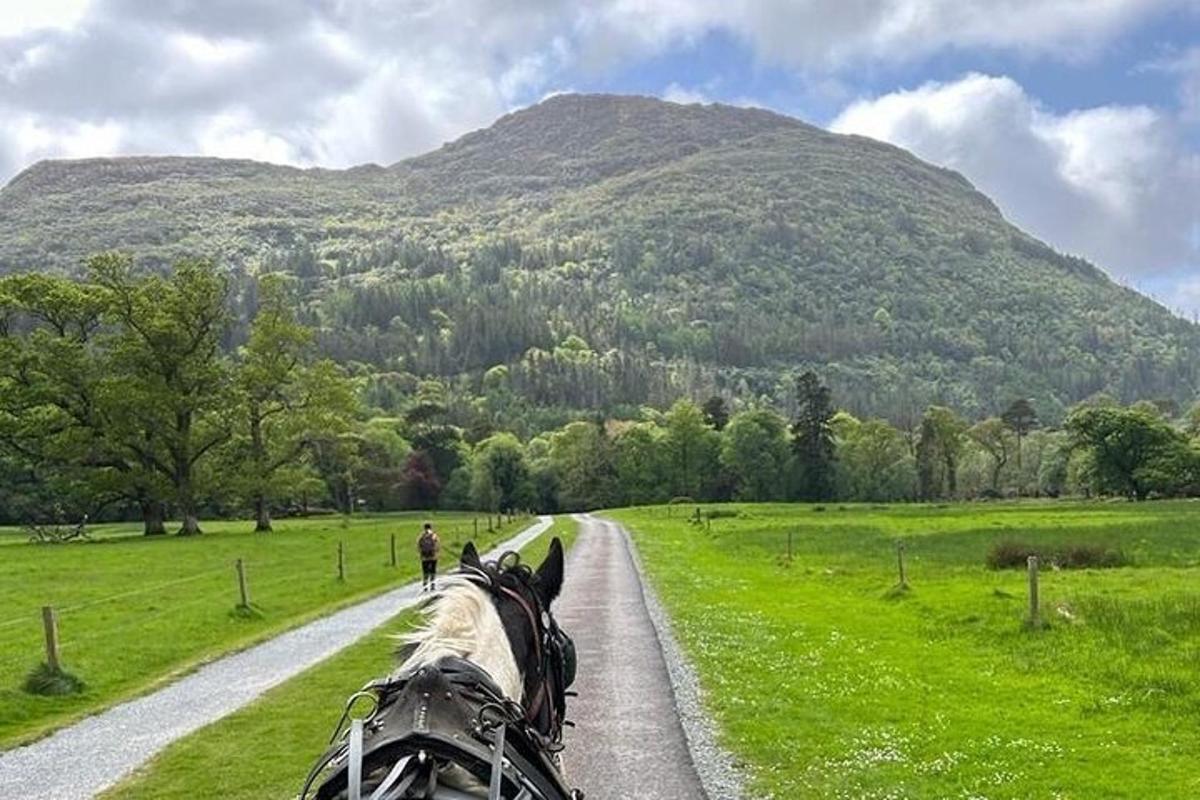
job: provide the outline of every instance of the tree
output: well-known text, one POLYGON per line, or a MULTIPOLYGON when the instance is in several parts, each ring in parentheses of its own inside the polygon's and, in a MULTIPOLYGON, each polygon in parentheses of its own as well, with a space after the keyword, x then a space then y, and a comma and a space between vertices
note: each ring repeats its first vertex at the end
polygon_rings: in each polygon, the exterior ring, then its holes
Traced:
POLYGON ((834 416, 833 424, 837 440, 839 495, 858 501, 883 502, 912 499, 916 491, 916 477, 913 458, 904 435, 884 420, 872 419, 860 421, 844 411, 834 416))
POLYGON ((110 253, 89 260, 91 279, 104 290, 106 319, 117 327, 109 342, 110 370, 104 385, 112 415, 106 431, 167 480, 182 519, 180 535, 200 534, 198 517, 199 491, 196 481, 198 464, 231 436, 228 399, 229 367, 221 347, 229 322, 227 281, 209 261, 193 260, 178 262, 169 278, 135 276, 130 258, 110 253))
POLYGON ((918 491, 919 500, 928 501, 935 499, 941 490, 936 477, 936 471, 938 455, 937 433, 933 421, 926 415, 921 422, 916 447, 916 464, 918 491))
POLYGON ((1195 440, 1200 439, 1200 401, 1191 407, 1185 416, 1184 423, 1184 432, 1190 439, 1195 440))
MULTIPOLYGON (((102 385, 109 371, 106 352, 99 342, 105 299, 95 286, 59 277, 32 274, 12 276, 0 280, 0 452, 28 486, 24 496, 50 500, 71 515, 94 514, 103 506, 118 499, 149 501, 162 488, 140 461, 111 441, 102 385), (47 492, 31 490, 42 486, 47 492)), ((35 519, 49 514, 43 503, 23 503, 27 519, 35 519)), ((156 523, 147 516, 146 533, 161 532, 161 512, 156 523)), ((156 496, 153 506, 162 508, 156 496)))
POLYGON ((237 367, 235 383, 238 399, 233 447, 243 487, 253 501, 257 532, 271 531, 270 501, 295 480, 288 470, 298 465, 316 431, 336 434, 347 430, 357 405, 352 384, 330 360, 312 361, 313 332, 297 322, 293 309, 296 304, 279 276, 270 276, 259 283, 259 308, 237 367))
POLYGON ((1070 413, 1065 425, 1075 447, 1084 449, 1090 457, 1090 471, 1097 491, 1118 494, 1137 501, 1144 501, 1152 491, 1171 494, 1196 481, 1198 454, 1188 443, 1184 435, 1177 431, 1157 413, 1142 407, 1079 406, 1070 413))
POLYGON ((789 456, 786 423, 776 412, 768 409, 751 409, 734 415, 722 433, 720 456, 721 465, 731 475, 734 485, 735 497, 740 500, 758 502, 782 499, 786 485, 786 475, 789 456))
MULTIPOLYGON (((940 406, 932 406, 926 410, 925 419, 930 423, 933 451, 942 468, 941 480, 934 483, 939 488, 944 485, 946 496, 953 497, 957 495, 957 478, 958 464, 964 445, 964 437, 968 424, 951 409, 940 406)), ((922 433, 926 432, 923 426, 922 433)))
POLYGON ((726 402, 722 397, 714 395, 708 398, 703 405, 702 408, 705 420, 714 430, 721 432, 729 422, 730 418, 730 413, 726 402))
POLYGON ((663 445, 665 434, 662 428, 651 422, 640 422, 629 425, 615 437, 615 466, 618 484, 623 495, 622 501, 631 505, 640 505, 665 502, 670 499, 670 491, 666 451, 663 445))
POLYGON ((476 507, 487 511, 510 511, 531 505, 532 489, 529 479, 529 471, 522 444, 511 433, 497 433, 477 445, 472 461, 473 469, 471 487, 471 497, 476 507))
POLYGON ((1000 480, 1001 474, 1009 459, 1010 453, 1010 443, 1008 437, 1008 427, 1001 419, 993 417, 982 421, 969 428, 966 434, 991 458, 990 490, 995 495, 1000 495, 1000 480))
POLYGON ((702 411, 690 400, 680 400, 675 403, 665 416, 665 433, 663 441, 668 483, 674 496, 684 496, 700 499, 711 484, 718 468, 719 436, 705 421, 702 411))
POLYGON ((465 463, 469 449, 464 442, 462 429, 451 423, 449 411, 450 399, 448 388, 441 382, 433 379, 420 382, 412 402, 404 415, 402 428, 407 439, 415 449, 423 451, 432 463, 439 482, 446 486, 454 472, 465 463))
POLYGON ((1038 426, 1038 416, 1029 399, 1022 398, 1014 401, 1000 416, 1004 426, 1011 430, 1016 436, 1016 463, 1019 471, 1022 466, 1022 445, 1024 437, 1038 426))
POLYGON ((416 509, 430 509, 436 507, 443 487, 431 460, 424 451, 414 450, 409 455, 402 470, 400 480, 406 507, 416 509))
POLYGON ((557 485, 558 506, 570 510, 586 510, 614 505, 618 500, 619 494, 613 457, 613 447, 602 422, 575 421, 550 436, 549 458, 557 485))
POLYGON ((832 497, 834 485, 835 443, 831 421, 834 415, 829 388, 821 384, 816 374, 810 371, 802 374, 796 381, 797 416, 791 427, 793 450, 796 456, 798 472, 798 495, 801 500, 812 502, 828 500, 832 497))

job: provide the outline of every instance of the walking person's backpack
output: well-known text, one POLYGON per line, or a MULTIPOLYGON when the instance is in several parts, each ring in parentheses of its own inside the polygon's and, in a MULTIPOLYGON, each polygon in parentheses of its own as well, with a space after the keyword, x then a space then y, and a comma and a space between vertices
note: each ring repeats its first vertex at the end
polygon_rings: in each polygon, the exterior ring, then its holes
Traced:
POLYGON ((421 558, 427 560, 432 560, 437 558, 437 538, 435 532, 431 529, 425 529, 419 539, 418 545, 421 558))

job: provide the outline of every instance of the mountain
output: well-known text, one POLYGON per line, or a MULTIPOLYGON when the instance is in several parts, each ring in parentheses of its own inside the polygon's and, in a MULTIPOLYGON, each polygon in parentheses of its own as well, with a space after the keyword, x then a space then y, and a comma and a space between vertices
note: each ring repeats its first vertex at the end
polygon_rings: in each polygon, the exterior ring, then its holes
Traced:
POLYGON ((993 203, 959 174, 925 163, 901 149, 861 137, 834 134, 772 112, 715 105, 681 105, 640 97, 561 95, 517 112, 428 154, 385 167, 369 165, 346 170, 306 169, 210 158, 126 158, 38 162, 0 189, 0 270, 75 270, 88 253, 126 249, 153 269, 186 255, 206 255, 226 264, 251 304, 254 274, 283 270, 296 276, 307 318, 321 329, 322 348, 340 360, 361 362, 374 371, 373 398, 385 407, 426 374, 449 377, 499 409, 518 405, 568 409, 664 404, 680 394, 771 398, 788 407, 787 375, 802 367, 817 366, 846 408, 904 421, 933 401, 976 415, 997 412, 1017 397, 1033 397, 1044 418, 1055 419, 1070 404, 1095 393, 1191 403, 1200 384, 1200 330, 1148 299, 1116 284, 1090 263, 1058 253, 1008 223, 993 203))

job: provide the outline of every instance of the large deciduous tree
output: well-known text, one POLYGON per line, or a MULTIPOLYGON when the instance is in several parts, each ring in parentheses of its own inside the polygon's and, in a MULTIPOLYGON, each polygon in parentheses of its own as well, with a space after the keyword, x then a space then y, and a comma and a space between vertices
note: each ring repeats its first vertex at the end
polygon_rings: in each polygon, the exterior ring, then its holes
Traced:
POLYGON ((706 423, 701 409, 689 400, 680 400, 674 404, 665 416, 665 432, 663 443, 669 483, 674 496, 700 498, 713 481, 718 468, 719 435, 706 423))
POLYGON ((335 435, 348 431, 356 405, 354 387, 338 366, 327 360, 313 360, 313 332, 296 321, 294 300, 282 276, 268 276, 259 283, 259 306, 236 370, 237 403, 232 451, 244 491, 253 502, 257 532, 271 531, 270 503, 287 486, 295 482, 295 472, 316 434, 335 435))
POLYGON ((230 437, 229 364, 221 348, 229 323, 227 279, 208 261, 188 260, 176 264, 170 277, 136 275, 129 257, 107 253, 89 260, 89 276, 104 292, 105 319, 114 326, 108 345, 110 371, 100 389, 108 395, 107 407, 113 411, 107 433, 168 481, 182 521, 180 534, 199 534, 197 468, 201 461, 230 437))
POLYGON ((625 503, 639 505, 665 502, 670 499, 667 458, 662 442, 665 434, 661 427, 651 422, 643 421, 632 424, 620 431, 615 440, 615 466, 617 478, 625 503))
POLYGON ((500 432, 477 444, 472 463, 471 498, 476 507, 483 510, 509 512, 531 505, 533 490, 523 447, 514 435, 500 432))
POLYGON ((741 412, 732 417, 722 433, 720 456, 721 464, 733 481, 735 497, 740 500, 762 502, 782 499, 786 488, 786 479, 789 456, 786 421, 771 409, 756 408, 741 412))
POLYGON ((569 424, 551 436, 549 458, 557 479, 559 503, 564 509, 583 510, 615 505, 620 500, 614 462, 614 447, 602 422, 592 421, 576 421, 569 424))
POLYGON ((837 438, 838 454, 837 468, 839 496, 858 501, 884 502, 913 499, 916 490, 916 476, 913 457, 903 434, 885 421, 877 419, 859 420, 847 413, 839 412, 835 417, 833 423, 837 438))
POLYGON ((1089 405, 1075 408, 1067 418, 1066 426, 1075 447, 1084 449, 1090 457, 1090 471, 1097 490, 1121 495, 1137 501, 1145 500, 1153 491, 1169 496, 1195 485, 1200 471, 1200 456, 1183 434, 1176 430, 1156 412, 1146 408, 1089 405))
POLYGON ((1001 475, 1008 462, 1013 448, 1008 427, 1001 419, 993 417, 980 421, 967 430, 967 436, 986 453, 991 462, 990 477, 990 490, 995 495, 999 495, 1001 475))
POLYGON ((918 443, 919 452, 918 459, 923 455, 932 458, 940 469, 940 476, 935 472, 933 482, 934 494, 941 494, 943 490, 945 495, 954 498, 958 492, 957 476, 959 463, 965 444, 964 437, 969 424, 949 408, 941 406, 932 406, 926 410, 922 423, 921 439, 918 443), (924 454, 920 452, 923 443, 925 449, 924 454))

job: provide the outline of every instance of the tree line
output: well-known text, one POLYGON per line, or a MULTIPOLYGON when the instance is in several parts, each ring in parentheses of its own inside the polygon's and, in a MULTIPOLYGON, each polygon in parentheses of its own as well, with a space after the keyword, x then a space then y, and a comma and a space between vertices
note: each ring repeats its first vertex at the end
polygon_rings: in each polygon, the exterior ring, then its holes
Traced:
POLYGON ((270 531, 272 514, 417 508, 531 509, 548 512, 676 501, 904 502, 1017 496, 1116 495, 1138 500, 1200 493, 1200 411, 1176 419, 1172 408, 1147 402, 1125 406, 1102 394, 1073 407, 1060 427, 1043 426, 1031 401, 1017 398, 995 416, 971 422, 947 406, 928 406, 906 426, 842 411, 827 384, 812 370, 791 379, 784 402, 776 395, 752 401, 714 394, 702 403, 680 398, 666 409, 631 405, 606 413, 555 409, 545 387, 568 378, 595 395, 598 407, 610 386, 591 382, 599 355, 574 334, 516 366, 496 365, 485 372, 477 392, 442 378, 383 373, 319 357, 317 333, 303 321, 294 277, 271 272, 258 278, 244 325, 237 324, 228 278, 208 261, 183 261, 165 275, 140 273, 125 256, 107 254, 90 259, 85 280, 29 274, 0 279, 0 522, 141 516, 146 534, 164 533, 168 516, 180 519, 180 533, 196 534, 202 517, 253 513, 257 530, 270 531))

